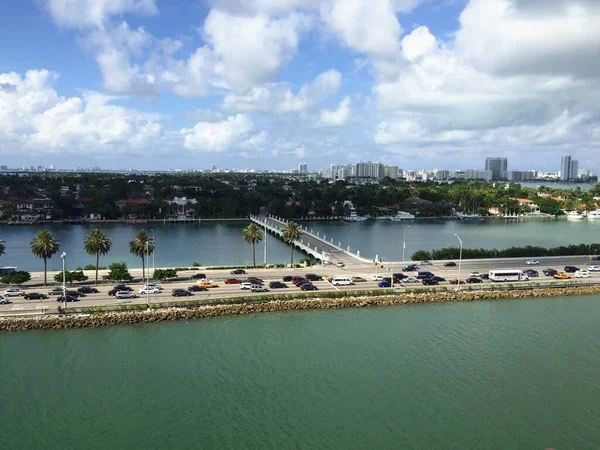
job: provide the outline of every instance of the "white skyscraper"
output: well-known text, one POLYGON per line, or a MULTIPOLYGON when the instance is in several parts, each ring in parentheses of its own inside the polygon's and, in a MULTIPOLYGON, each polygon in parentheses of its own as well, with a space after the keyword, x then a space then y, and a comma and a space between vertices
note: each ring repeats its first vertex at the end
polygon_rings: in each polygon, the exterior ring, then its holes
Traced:
POLYGON ((298 170, 300 174, 304 174, 308 173, 307 166, 307 164, 305 163, 300 163, 298 169, 298 170))

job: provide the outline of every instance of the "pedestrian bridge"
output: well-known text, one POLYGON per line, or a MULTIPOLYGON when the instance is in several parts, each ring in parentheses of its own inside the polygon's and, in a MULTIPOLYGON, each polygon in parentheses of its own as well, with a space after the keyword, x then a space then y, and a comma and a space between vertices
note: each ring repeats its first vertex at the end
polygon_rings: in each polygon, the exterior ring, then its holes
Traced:
MULTIPOLYGON (((298 224, 300 234, 300 238, 294 242, 294 246, 319 260, 324 264, 335 264, 339 261, 346 265, 362 265, 366 263, 372 264, 372 260, 360 257, 360 253, 357 249, 354 254, 348 244, 345 249, 340 241, 336 243, 333 237, 328 237, 317 232, 313 232, 309 227, 298 224)), ((273 216, 250 216, 250 220, 257 225, 277 236, 281 239, 284 227, 290 222, 284 219, 273 216)))

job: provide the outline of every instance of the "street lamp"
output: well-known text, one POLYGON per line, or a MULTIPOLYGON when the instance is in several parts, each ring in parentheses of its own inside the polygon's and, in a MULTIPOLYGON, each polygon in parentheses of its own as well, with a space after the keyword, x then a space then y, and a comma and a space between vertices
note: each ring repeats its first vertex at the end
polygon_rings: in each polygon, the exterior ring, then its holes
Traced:
POLYGON ((146 280, 146 287, 147 301, 148 307, 150 304, 150 299, 149 292, 150 291, 149 284, 150 286, 149 260, 150 242, 154 242, 153 238, 152 240, 148 239, 146 242, 147 259, 146 264, 147 269, 146 280))
POLYGON ((406 232, 409 227, 410 229, 410 225, 407 225, 404 230, 403 246, 402 261, 403 262, 405 261, 405 257, 406 239, 406 232))
POLYGON ((266 269, 267 267, 267 217, 265 217, 264 222, 264 265, 266 269))
POLYGON ((459 263, 458 270, 457 290, 460 290, 461 275, 461 271, 462 255, 463 243, 461 239, 458 234, 454 234, 458 239, 460 243, 459 263))
POLYGON ((62 291, 63 289, 63 299, 65 307, 66 307, 66 273, 65 269, 66 265, 66 252, 63 251, 61 255, 62 262, 63 282, 62 291))
POLYGON ((152 263, 153 272, 154 274, 155 268, 155 244, 154 231, 155 230, 151 229, 152 234, 153 252, 152 254, 153 258, 153 265, 152 263))

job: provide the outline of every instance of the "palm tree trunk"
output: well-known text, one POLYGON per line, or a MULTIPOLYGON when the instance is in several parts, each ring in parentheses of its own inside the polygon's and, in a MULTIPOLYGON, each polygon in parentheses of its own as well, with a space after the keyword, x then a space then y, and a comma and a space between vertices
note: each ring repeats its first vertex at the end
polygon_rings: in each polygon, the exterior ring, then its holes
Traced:
POLYGON ((141 258, 142 262, 143 273, 142 276, 143 274, 143 279, 142 281, 146 280, 145 279, 145 263, 143 255, 141 258))
POLYGON ((256 267, 256 261, 255 248, 255 244, 254 242, 252 243, 253 249, 253 267, 256 267))
POLYGON ((293 244, 292 242, 291 249, 291 260, 290 267, 293 267, 293 253, 294 249, 293 244))
POLYGON ((47 258, 44 257, 44 286, 47 286, 47 258))
POLYGON ((97 258, 96 265, 95 279, 95 283, 98 284, 98 276, 99 258, 99 253, 96 254, 97 258))

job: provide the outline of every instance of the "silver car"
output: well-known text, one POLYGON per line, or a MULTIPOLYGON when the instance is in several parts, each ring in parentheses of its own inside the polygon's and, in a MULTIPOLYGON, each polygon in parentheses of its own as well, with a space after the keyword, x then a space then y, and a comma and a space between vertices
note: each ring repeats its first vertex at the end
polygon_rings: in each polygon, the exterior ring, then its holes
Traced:
POLYGON ((116 298, 119 299, 132 299, 137 298, 137 295, 132 291, 118 291, 115 295, 116 298))
POLYGON ((25 294, 18 288, 10 288, 6 290, 5 289, 4 295, 5 297, 22 296, 25 294))

